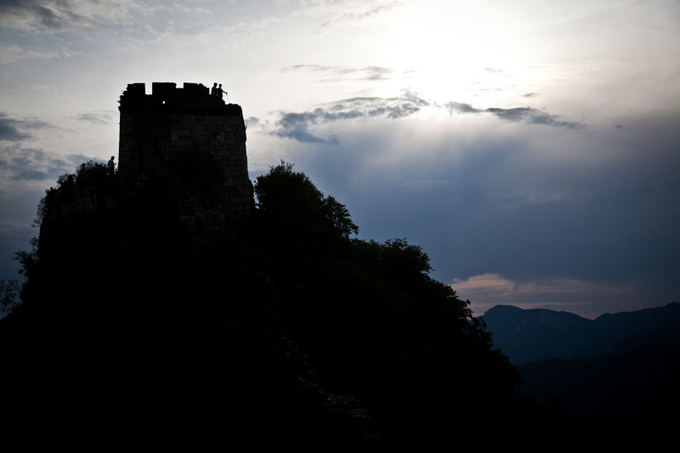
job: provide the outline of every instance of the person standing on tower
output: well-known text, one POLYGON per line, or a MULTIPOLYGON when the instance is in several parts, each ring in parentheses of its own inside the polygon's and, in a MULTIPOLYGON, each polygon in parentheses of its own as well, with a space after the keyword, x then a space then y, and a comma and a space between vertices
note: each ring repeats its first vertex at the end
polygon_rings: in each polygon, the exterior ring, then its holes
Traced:
POLYGON ((115 172, 115 167, 114 156, 111 156, 111 159, 109 160, 107 165, 109 174, 111 176, 113 176, 115 172))
POLYGON ((215 82, 212 87, 210 93, 211 95, 216 96, 218 95, 217 90, 217 83, 215 82))
POLYGON ((228 93, 222 89, 222 84, 219 84, 219 86, 216 90, 216 93, 219 97, 221 99, 223 98, 223 94, 225 95, 228 93))

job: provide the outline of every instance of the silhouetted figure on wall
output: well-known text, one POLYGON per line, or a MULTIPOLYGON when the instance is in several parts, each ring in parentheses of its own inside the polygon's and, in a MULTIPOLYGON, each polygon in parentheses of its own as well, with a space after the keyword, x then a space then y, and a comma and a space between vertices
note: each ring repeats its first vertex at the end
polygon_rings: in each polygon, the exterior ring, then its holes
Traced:
POLYGON ((222 84, 219 84, 219 86, 216 90, 217 97, 218 95, 220 99, 223 99, 223 95, 225 95, 228 93, 222 89, 222 84))
POLYGON ((109 175, 113 176, 115 172, 115 167, 114 156, 111 156, 110 160, 109 160, 107 165, 108 169, 109 175))
POLYGON ((217 90, 218 90, 217 85, 217 83, 215 82, 212 87, 210 93, 211 95, 216 96, 218 95, 217 90))

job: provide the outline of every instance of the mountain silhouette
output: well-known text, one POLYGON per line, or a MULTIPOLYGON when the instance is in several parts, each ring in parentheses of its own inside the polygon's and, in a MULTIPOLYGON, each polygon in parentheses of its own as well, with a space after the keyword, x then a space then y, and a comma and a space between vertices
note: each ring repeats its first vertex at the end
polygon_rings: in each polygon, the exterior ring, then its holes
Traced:
POLYGON ((540 402, 562 408, 575 416, 601 446, 629 451, 666 451, 675 441, 676 409, 680 403, 680 363, 677 359, 680 355, 680 303, 671 303, 665 306, 630 312, 603 315, 592 321, 570 313, 539 309, 525 310, 510 306, 496 306, 483 315, 495 343, 517 366, 521 376, 520 394, 540 402))
POLYGON ((674 302, 662 307, 650 308, 637 311, 603 315, 592 321, 568 312, 539 309, 524 310, 516 307, 503 305, 493 307, 484 314, 483 318, 492 335, 494 344, 502 350, 513 363, 523 363, 548 358, 592 358, 647 344, 680 341, 680 303, 674 302))

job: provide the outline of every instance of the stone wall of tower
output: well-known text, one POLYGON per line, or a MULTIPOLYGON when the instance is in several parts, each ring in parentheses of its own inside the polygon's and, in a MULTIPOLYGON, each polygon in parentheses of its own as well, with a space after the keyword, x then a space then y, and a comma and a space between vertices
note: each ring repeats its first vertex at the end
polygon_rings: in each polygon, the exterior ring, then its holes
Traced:
POLYGON ((125 179, 156 178, 163 181, 176 198, 183 221, 194 229, 206 230, 223 228, 249 217, 254 206, 252 185, 248 177, 245 127, 241 106, 234 104, 225 104, 219 97, 211 96, 206 86, 185 83, 183 88, 177 88, 174 83, 154 83, 151 95, 146 95, 143 84, 131 84, 120 98, 119 175, 125 179))

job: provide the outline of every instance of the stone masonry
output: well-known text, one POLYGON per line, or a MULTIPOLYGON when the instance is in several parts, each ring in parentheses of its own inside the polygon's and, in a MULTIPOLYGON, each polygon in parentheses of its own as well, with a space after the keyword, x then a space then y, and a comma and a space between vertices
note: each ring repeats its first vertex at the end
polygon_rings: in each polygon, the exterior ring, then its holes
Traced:
POLYGON ((151 94, 146 94, 144 83, 129 84, 120 98, 119 176, 129 181, 152 178, 163 182, 176 198, 182 221, 195 230, 206 231, 229 227, 249 217, 254 206, 252 185, 247 173, 246 133, 241 106, 234 104, 225 104, 221 98, 209 94, 208 86, 184 82, 183 88, 177 88, 175 83, 161 83, 153 82, 151 94))

